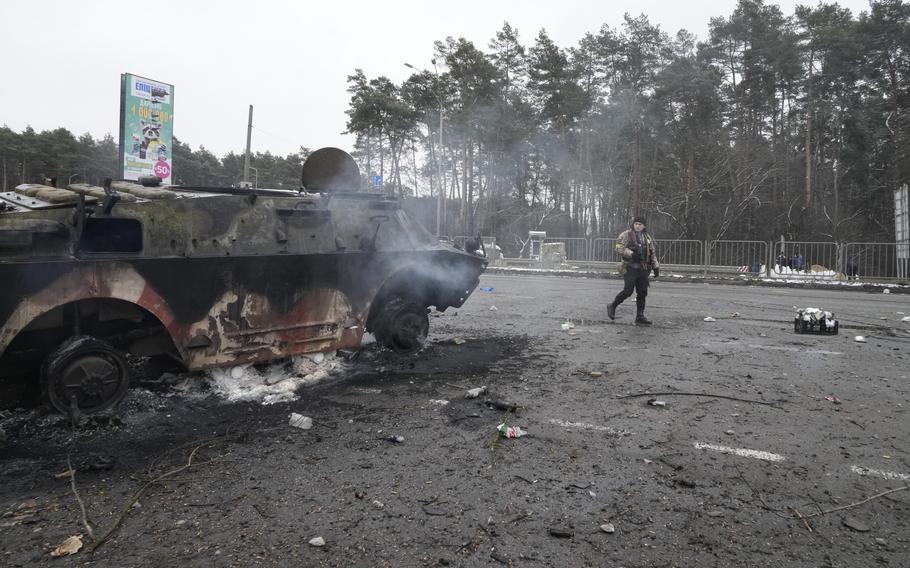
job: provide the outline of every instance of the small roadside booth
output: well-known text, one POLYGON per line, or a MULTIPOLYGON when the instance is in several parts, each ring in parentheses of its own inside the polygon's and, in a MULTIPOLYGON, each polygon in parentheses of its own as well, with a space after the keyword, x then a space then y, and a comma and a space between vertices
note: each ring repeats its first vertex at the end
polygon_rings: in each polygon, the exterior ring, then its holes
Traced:
POLYGON ((540 260, 541 256, 542 245, 546 238, 546 231, 529 231, 529 258, 535 260, 540 260))

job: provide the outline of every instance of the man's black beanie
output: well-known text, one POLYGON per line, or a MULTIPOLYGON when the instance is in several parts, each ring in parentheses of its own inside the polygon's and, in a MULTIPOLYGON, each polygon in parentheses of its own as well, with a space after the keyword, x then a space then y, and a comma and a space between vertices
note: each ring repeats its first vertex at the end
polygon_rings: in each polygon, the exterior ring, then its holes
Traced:
POLYGON ((639 222, 645 225, 647 225, 645 218, 642 216, 636 216, 632 218, 632 223, 634 226, 634 223, 639 222))

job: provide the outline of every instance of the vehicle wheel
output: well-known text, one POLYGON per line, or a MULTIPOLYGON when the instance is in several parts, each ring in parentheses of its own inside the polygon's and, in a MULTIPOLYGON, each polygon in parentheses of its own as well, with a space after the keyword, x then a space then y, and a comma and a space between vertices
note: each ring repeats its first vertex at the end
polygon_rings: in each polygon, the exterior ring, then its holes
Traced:
POLYGON ((53 352, 47 357, 42 368, 42 385, 47 398, 56 410, 69 415, 76 413, 86 414, 98 412, 111 407, 120 402, 127 392, 130 377, 129 368, 122 353, 107 342, 90 336, 77 336, 66 340, 53 352))
POLYGON ((800 320, 799 318, 795 318, 794 321, 794 332, 799 333, 800 329, 800 320))
POLYGON ((400 353, 411 353, 417 351, 424 345, 429 329, 428 309, 420 304, 399 297, 387 302, 380 310, 377 315, 377 323, 374 327, 373 333, 381 344, 400 353))

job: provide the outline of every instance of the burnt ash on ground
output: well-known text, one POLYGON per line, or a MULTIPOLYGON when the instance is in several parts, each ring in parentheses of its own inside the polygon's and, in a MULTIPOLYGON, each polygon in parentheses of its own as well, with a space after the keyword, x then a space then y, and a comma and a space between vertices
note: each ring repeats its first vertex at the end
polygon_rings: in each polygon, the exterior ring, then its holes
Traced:
MULTIPOLYGON (((68 419, 42 407, 5 412, 2 423, 8 441, 0 451, 0 500, 6 512, 2 520, 5 565, 95 562, 150 566, 176 558, 223 557, 226 565, 276 564, 301 555, 292 553, 297 545, 310 549, 299 530, 300 519, 320 517, 315 511, 304 515, 287 496, 311 491, 329 500, 351 499, 359 505, 369 491, 373 498, 364 501, 373 511, 375 497, 389 498, 388 491, 373 491, 375 471, 394 472, 404 480, 418 469, 412 464, 387 465, 388 454, 419 443, 435 450, 435 433, 441 422, 459 424, 467 413, 472 421, 487 413, 486 423, 495 422, 501 413, 478 402, 454 400, 450 407, 439 407, 428 401, 440 399, 443 391, 454 399, 492 371, 510 373, 526 365, 527 337, 489 337, 463 342, 447 339, 432 342, 419 353, 405 358, 372 344, 351 355, 351 360, 329 378, 301 389, 298 401, 264 406, 259 402, 224 403, 199 388, 188 394, 173 392, 156 380, 132 391, 117 412, 83 418, 75 429, 68 419), (79 506, 70 488, 67 459, 76 471, 76 483, 98 536, 132 494, 157 475, 184 466, 194 448, 196 465, 177 476, 150 485, 138 505, 124 514, 122 526, 93 554, 54 560, 48 554, 70 534, 85 534, 79 506), (244 537, 278 531, 272 519, 294 533, 280 551, 264 542, 251 557, 244 537), (313 417, 316 427, 305 432, 287 426, 290 411, 313 417), (214 528, 234 523, 239 523, 235 548, 214 543, 226 536, 214 528), (216 540, 200 546, 194 523, 209 524, 213 515, 222 519, 204 530, 216 540), (406 439, 399 446, 384 440, 393 433, 406 439), (171 541, 176 526, 184 537, 171 541), (331 463, 334 473, 319 467, 331 463), (242 497, 227 499, 236 490, 242 497), (276 512, 265 511, 282 503, 276 512)), ((389 489, 401 483, 387 477, 389 489)), ((312 532, 328 531, 313 524, 312 532)))

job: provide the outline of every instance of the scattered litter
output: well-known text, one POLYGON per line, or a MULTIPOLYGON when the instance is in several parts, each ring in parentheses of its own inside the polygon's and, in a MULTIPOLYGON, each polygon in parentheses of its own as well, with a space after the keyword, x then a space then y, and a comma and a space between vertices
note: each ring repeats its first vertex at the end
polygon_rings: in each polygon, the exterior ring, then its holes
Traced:
POLYGON ((381 501, 377 500, 373 500, 372 503, 373 506, 378 509, 382 509, 384 508, 384 504, 381 501))
POLYGON ((602 532, 610 534, 615 533, 616 530, 614 525, 611 523, 608 523, 600 525, 600 528, 602 532))
POLYGON ((592 491, 589 490, 588 493, 591 498, 596 498, 596 493, 592 491))
POLYGON ((306 416, 296 413, 291 413, 289 420, 289 425, 293 427, 305 430, 311 429, 313 425, 313 421, 311 417, 306 416))
POLYGON ((483 292, 492 292, 496 289, 493 287, 479 287, 479 290, 483 292))
POLYGON ((741 316, 740 315, 739 312, 735 312, 731 314, 732 319, 733 318, 737 318, 741 316))
POLYGON ((854 517, 845 517, 842 521, 845 526, 854 530, 858 532, 869 532, 871 529, 871 527, 865 523, 854 517))
POLYGON ((649 405, 659 407, 664 407, 666 406, 666 402, 661 400, 655 399, 649 399, 647 402, 649 405))
POLYGON ((404 441, 404 437, 400 435, 392 435, 384 438, 384 440, 393 443, 401 443, 404 441))
POLYGON ((730 435, 735 435, 735 431, 731 429, 725 431, 725 434, 730 435))
POLYGON ((549 527, 548 531, 550 535, 559 538, 570 538, 573 536, 573 532, 569 529, 562 527, 549 527))
POLYGON ((590 374, 591 378, 601 378, 603 374, 602 372, 598 371, 591 371, 590 374))
POLYGON ((508 438, 517 438, 525 435, 528 433, 517 426, 508 426, 504 423, 501 423, 497 428, 501 437, 508 438))
POLYGON ((910 316, 907 316, 900 319, 902 320, 900 321, 905 322, 910 322, 910 316))
POLYGON ((453 341, 454 344, 459 345, 466 343, 466 340, 462 338, 455 338, 453 341))
POLYGON ((326 543, 323 537, 319 536, 319 537, 312 538, 309 542, 310 545, 316 547, 321 547, 325 545, 326 543))
POLYGON ((82 539, 82 535, 75 535, 69 537, 59 546, 50 553, 52 557, 58 557, 71 555, 76 553, 83 547, 82 539))
POLYGON ((519 405, 513 403, 509 403, 504 401, 490 400, 486 400, 484 403, 489 407, 494 409, 511 412, 515 412, 519 409, 519 405))
POLYGON ((717 518, 722 517, 725 515, 724 511, 720 510, 713 510, 711 511, 706 512, 706 516, 717 518))
POLYGON ((891 294, 890 289, 887 289, 887 288, 883 290, 883 293, 886 294, 891 294))
POLYGON ((565 331, 567 331, 574 328, 575 326, 572 322, 568 321, 565 322, 561 324, 561 329, 565 331))
POLYGON ((432 399, 428 402, 432 405, 437 406, 445 406, 449 404, 449 400, 439 399, 432 399))
POLYGON ((495 305, 491 305, 489 309, 491 311, 496 311, 498 310, 496 306, 495 305))
POLYGON ((716 320, 716 319, 710 316, 703 318, 704 323, 705 322, 715 322, 716 320))
POLYGON ((867 339, 863 336, 855 336, 854 339, 855 342, 864 343, 868 342, 867 341, 867 339))
POLYGON ((833 395, 828 395, 824 397, 824 399, 837 405, 841 404, 842 402, 837 396, 833 395))
POLYGON ((464 397, 470 399, 479 397, 481 394, 485 394, 487 391, 487 386, 482 386, 480 387, 469 389, 466 393, 464 397))

